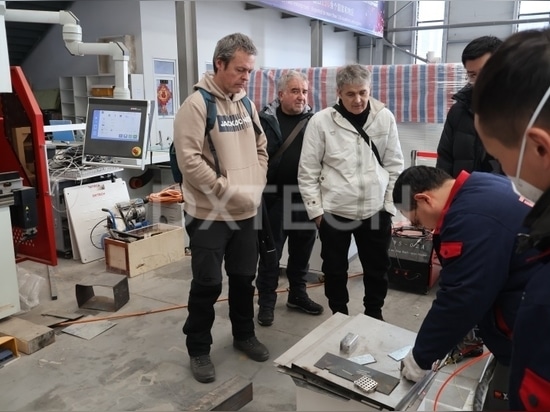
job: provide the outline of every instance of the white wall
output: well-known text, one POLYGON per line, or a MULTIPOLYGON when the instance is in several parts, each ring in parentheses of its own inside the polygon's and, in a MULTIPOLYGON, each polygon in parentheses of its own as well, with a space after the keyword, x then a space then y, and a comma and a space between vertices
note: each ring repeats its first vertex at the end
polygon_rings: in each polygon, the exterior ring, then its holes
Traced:
MULTIPOLYGON (((177 80, 177 42, 175 12, 175 5, 173 1, 140 1, 141 38, 143 47, 142 52, 142 62, 145 85, 145 98, 149 100, 156 100, 156 86, 153 63, 153 59, 173 60, 176 65, 176 82, 177 80)), ((152 126, 151 143, 156 144, 161 137, 167 148, 173 137, 173 117, 158 118, 156 115, 152 126)), ((179 86, 175 84, 173 89, 174 111, 179 107, 179 86)))
POLYGON ((341 32, 334 32, 334 27, 330 25, 323 25, 323 67, 339 66, 354 63, 359 63, 357 45, 357 39, 352 32, 345 31, 341 32))
MULTIPOLYGON (((198 73, 203 74, 206 62, 211 62, 216 42, 225 35, 236 32, 241 32, 251 37, 258 49, 258 54, 256 58, 256 68, 270 68, 311 67, 311 30, 308 17, 296 17, 282 19, 279 11, 266 8, 248 10, 244 10, 244 2, 230 0, 228 1, 200 1, 196 2, 197 18, 197 37, 198 73)), ((323 30, 323 66, 337 66, 357 61, 357 51, 356 40, 351 32, 334 32, 333 25, 324 25, 323 30)))

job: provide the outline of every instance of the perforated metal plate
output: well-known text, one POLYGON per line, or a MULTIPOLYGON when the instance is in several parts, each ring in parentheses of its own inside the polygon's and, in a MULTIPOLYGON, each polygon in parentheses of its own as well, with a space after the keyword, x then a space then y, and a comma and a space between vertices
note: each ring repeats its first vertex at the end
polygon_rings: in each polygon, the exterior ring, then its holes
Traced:
POLYGON ((361 376, 360 378, 354 381, 355 386, 359 387, 361 390, 367 393, 370 393, 375 391, 378 385, 378 382, 377 382, 373 379, 367 376, 361 376))

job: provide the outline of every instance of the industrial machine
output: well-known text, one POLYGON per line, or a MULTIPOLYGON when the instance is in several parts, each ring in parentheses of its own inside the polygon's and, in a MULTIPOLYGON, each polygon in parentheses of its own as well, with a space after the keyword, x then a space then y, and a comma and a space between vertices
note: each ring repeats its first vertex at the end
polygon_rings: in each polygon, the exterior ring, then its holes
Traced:
POLYGON ((431 232, 424 229, 407 226, 400 226, 393 229, 391 243, 388 252, 391 264, 388 274, 388 278, 390 286, 395 288, 418 293, 427 293, 434 285, 438 281, 441 268, 440 263, 433 249, 433 242, 431 232))
POLYGON ((126 230, 132 230, 140 228, 144 226, 148 226, 150 224, 146 219, 146 215, 147 213, 145 203, 146 205, 147 201, 141 198, 136 198, 129 201, 116 203, 115 205, 123 221, 126 226, 126 230))
POLYGON ((140 198, 136 198, 125 202, 116 203, 115 206, 125 226, 125 230, 119 230, 117 227, 115 214, 110 209, 101 209, 108 213, 107 222, 107 227, 108 231, 102 240, 102 247, 104 243, 104 238, 109 236, 115 239, 123 241, 131 241, 140 239, 140 236, 135 236, 127 232, 151 225, 146 218, 147 213, 146 206, 147 200, 140 198))
POLYGON ((13 228, 13 232, 8 230, 0 230, 0 241, 2 245, 0 252, 0 262, 2 269, 0 273, 0 281, 2 286, 0 290, 0 319, 18 312, 20 308, 19 292, 15 261, 18 251, 22 244, 28 243, 36 237, 38 224, 37 210, 36 206, 37 200, 35 188, 23 186, 23 180, 17 171, 0 173, 0 228, 13 228))
POLYGON ((18 242, 20 243, 33 238, 37 233, 38 219, 36 201, 36 192, 35 187, 23 186, 23 181, 18 172, 0 172, 0 203, 4 205, 9 204, 12 227, 16 227, 22 230, 22 235, 18 242))

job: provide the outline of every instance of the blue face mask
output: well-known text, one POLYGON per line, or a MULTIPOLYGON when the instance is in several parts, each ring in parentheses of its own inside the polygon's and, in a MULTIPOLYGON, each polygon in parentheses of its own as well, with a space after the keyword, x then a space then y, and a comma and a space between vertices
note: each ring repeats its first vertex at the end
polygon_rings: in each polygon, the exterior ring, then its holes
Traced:
POLYGON ((528 123, 525 132, 524 132, 517 165, 516 174, 514 177, 509 176, 510 179, 515 192, 519 195, 524 197, 530 201, 535 202, 540 198, 543 193, 543 191, 524 180, 520 178, 520 174, 527 140, 527 132, 532 127, 539 115, 542 109, 546 103, 550 95, 550 87, 549 87, 539 103, 528 123))

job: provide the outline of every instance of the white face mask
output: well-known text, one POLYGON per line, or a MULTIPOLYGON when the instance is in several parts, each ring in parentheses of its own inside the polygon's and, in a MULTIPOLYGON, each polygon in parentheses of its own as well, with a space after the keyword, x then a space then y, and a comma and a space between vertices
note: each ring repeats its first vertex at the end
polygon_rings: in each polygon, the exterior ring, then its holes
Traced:
POLYGON ((519 155, 517 168, 515 177, 510 177, 514 191, 519 195, 522 196, 531 201, 536 202, 540 198, 543 193, 543 191, 524 180, 520 178, 520 174, 527 140, 527 132, 534 124, 550 95, 550 87, 549 87, 539 103, 528 123, 524 133, 520 150, 519 155))

